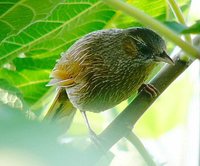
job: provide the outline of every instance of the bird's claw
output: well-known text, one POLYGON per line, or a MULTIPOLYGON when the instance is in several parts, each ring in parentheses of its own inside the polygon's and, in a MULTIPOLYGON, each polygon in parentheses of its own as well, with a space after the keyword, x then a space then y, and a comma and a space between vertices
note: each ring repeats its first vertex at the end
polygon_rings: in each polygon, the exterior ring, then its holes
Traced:
POLYGON ((151 84, 142 84, 139 89, 138 92, 144 91, 149 95, 150 95, 151 98, 153 98, 157 97, 160 93, 156 88, 156 87, 151 84))

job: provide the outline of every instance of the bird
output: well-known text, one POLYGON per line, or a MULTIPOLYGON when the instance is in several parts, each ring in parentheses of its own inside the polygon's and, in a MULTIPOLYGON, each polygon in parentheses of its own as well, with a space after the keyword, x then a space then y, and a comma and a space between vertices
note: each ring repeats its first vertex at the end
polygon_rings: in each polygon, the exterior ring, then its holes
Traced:
MULTIPOLYGON (((158 65, 158 62, 164 62, 173 65, 174 63, 172 59, 168 56, 164 39, 151 29, 142 27, 130 27, 132 28, 120 29, 110 29, 98 30, 85 35, 74 43, 66 52, 62 53, 51 73, 50 77, 51 79, 47 86, 53 86, 57 87, 57 94, 52 105, 47 113, 45 117, 48 119, 61 119, 69 115, 77 109, 80 110, 86 122, 86 124, 90 132, 93 132, 90 126, 86 113, 88 111, 98 113, 114 107, 123 101, 129 98, 132 94, 136 92, 142 87, 154 68, 158 65)), ((147 85, 147 90, 149 94, 156 93, 156 88, 151 85, 147 85)))

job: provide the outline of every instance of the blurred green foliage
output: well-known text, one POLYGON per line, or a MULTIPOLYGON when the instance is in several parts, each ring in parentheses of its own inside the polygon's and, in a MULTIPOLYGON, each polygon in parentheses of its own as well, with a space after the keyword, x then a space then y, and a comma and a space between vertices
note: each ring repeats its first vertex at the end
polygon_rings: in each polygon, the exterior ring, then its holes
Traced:
POLYGON ((195 34, 199 34, 200 32, 200 20, 197 20, 195 24, 194 24, 188 28, 182 31, 184 32, 181 33, 188 34, 186 33, 195 34))
MULTIPOLYGON (((60 127, 60 126, 47 123, 42 123, 38 121, 27 119, 24 114, 17 109, 11 107, 0 102, 0 129, 1 133, 0 140, 0 165, 5 166, 43 166, 65 166, 66 164, 72 166, 88 165, 90 158, 92 158, 96 155, 95 151, 91 151, 86 157, 85 149, 89 143, 88 139, 84 137, 70 137, 64 136, 60 127)), ((98 162, 99 166, 108 165, 113 157, 111 155, 109 160, 107 157, 106 159, 98 162)))

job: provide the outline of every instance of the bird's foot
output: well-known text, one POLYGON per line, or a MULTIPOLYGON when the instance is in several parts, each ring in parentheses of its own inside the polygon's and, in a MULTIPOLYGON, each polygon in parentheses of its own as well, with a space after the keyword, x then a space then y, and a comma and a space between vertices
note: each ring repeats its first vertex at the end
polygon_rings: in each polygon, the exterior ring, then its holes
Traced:
POLYGON ((138 92, 145 91, 149 96, 150 94, 150 97, 154 98, 158 96, 160 92, 155 88, 156 87, 151 84, 142 84, 139 89, 138 92))

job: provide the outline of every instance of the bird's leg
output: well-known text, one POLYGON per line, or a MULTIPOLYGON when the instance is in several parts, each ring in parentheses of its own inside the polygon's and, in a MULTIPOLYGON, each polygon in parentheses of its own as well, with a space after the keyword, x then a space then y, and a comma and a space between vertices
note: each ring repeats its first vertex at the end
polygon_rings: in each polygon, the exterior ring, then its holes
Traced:
POLYGON ((96 134, 92 129, 90 125, 85 111, 83 111, 81 112, 87 126, 89 133, 89 134, 93 135, 97 135, 96 134))
POLYGON ((158 96, 160 92, 155 88, 156 87, 151 84, 142 84, 138 90, 138 92, 141 92, 142 90, 146 92, 146 93, 150 95, 150 97, 154 98, 158 96))
POLYGON ((87 126, 89 133, 91 141, 94 142, 98 147, 100 144, 98 138, 96 134, 92 129, 90 125, 85 111, 81 111, 83 117, 87 126))
POLYGON ((87 126, 90 136, 90 140, 95 144, 98 149, 99 150, 103 152, 103 154, 104 152, 106 159, 107 157, 109 162, 114 156, 112 153, 112 152, 106 150, 103 145, 100 141, 98 137, 94 131, 92 129, 90 125, 85 111, 81 111, 83 117, 87 126))

